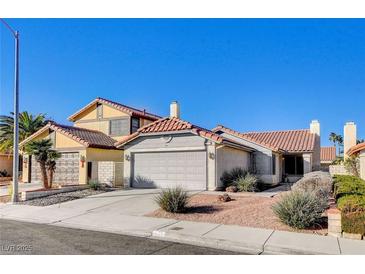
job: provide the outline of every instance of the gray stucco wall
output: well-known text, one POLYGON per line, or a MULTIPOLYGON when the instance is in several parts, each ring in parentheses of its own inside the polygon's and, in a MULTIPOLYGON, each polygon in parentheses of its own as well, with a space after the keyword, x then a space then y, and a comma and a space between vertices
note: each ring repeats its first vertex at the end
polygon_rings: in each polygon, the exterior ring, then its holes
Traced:
POLYGON ((216 168, 217 176, 217 186, 218 188, 222 187, 222 183, 220 179, 224 171, 228 171, 234 168, 239 167, 244 168, 242 169, 248 170, 250 166, 250 153, 245 151, 228 147, 222 147, 217 149, 216 156, 217 160, 217 170, 216 168))
MULTIPOLYGON (((127 187, 131 186, 132 173, 133 167, 133 153, 144 152, 163 152, 186 151, 211 151, 215 152, 214 143, 199 136, 189 133, 171 134, 167 133, 162 135, 154 135, 142 136, 131 142, 124 147, 125 160, 124 161, 124 186, 127 187)), ((213 188, 215 184, 215 161, 211 159, 207 159, 207 184, 209 189, 213 188)))
POLYGON ((253 162, 253 167, 256 173, 264 183, 271 184, 277 184, 281 182, 282 176, 282 159, 280 154, 275 154, 277 155, 276 160, 276 166, 277 170, 275 175, 273 175, 272 164, 272 158, 273 152, 269 149, 252 142, 248 141, 226 133, 222 133, 221 136, 228 138, 246 146, 257 150, 253 153, 254 157, 253 162))

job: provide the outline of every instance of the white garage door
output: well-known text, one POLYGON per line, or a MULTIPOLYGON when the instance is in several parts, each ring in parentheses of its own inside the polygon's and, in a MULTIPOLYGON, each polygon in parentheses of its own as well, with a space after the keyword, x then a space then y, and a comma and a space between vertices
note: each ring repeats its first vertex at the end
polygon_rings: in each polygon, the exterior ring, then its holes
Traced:
POLYGON ((180 186, 188 190, 206 190, 207 186, 206 165, 206 152, 202 151, 191 151, 187 152, 175 152, 141 153, 137 153, 133 155, 133 168, 132 173, 133 175, 132 186, 138 188, 164 188, 180 186))
MULTIPOLYGON (((71 152, 69 153, 61 153, 61 158, 56 161, 56 170, 54 180, 55 183, 68 184, 79 184, 79 152, 71 152)), ((33 182, 37 181, 41 181, 41 176, 39 164, 34 160, 33 156, 32 162, 31 177, 33 182)))

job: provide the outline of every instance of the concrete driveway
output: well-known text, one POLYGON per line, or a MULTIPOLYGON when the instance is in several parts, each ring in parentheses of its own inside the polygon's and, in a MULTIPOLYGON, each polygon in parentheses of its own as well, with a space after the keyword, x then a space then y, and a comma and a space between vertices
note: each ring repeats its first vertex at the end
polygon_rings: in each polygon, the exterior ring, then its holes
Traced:
POLYGON ((60 204, 50 206, 47 208, 52 208, 71 209, 77 211, 83 211, 96 213, 125 215, 136 216, 142 216, 157 209, 158 207, 154 201, 154 197, 161 191, 156 189, 129 189, 125 190, 120 190, 87 197, 87 198, 76 200, 60 204))

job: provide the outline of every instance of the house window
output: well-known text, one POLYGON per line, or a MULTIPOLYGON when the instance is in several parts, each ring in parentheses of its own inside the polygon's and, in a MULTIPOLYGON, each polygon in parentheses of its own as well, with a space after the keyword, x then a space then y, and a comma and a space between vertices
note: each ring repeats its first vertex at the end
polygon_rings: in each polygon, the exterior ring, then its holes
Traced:
POLYGON ((138 118, 132 118, 131 123, 131 133, 135 133, 140 127, 140 119, 138 118))
POLYGON ((272 157, 272 175, 276 175, 276 155, 273 154, 272 157))
POLYGON ((284 159, 285 169, 285 173, 289 175, 303 175, 304 173, 304 166, 303 159, 302 155, 285 155, 285 161, 284 159))
POLYGON ((111 120, 110 123, 110 128, 109 132, 111 136, 123 136, 128 135, 130 134, 129 119, 119 119, 115 120, 111 120))

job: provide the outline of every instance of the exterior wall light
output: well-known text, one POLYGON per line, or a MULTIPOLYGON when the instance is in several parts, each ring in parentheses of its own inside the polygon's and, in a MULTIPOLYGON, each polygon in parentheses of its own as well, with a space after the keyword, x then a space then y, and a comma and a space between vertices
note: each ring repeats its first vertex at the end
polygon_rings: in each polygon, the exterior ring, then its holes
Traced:
POLYGON ((128 161, 130 161, 130 155, 128 154, 125 155, 125 160, 128 161))
POLYGON ((81 167, 84 168, 84 165, 86 160, 85 156, 81 155, 83 156, 80 156, 81 167))
POLYGON ((210 152, 209 155, 209 159, 210 159, 214 160, 215 158, 215 154, 212 152, 210 152))

